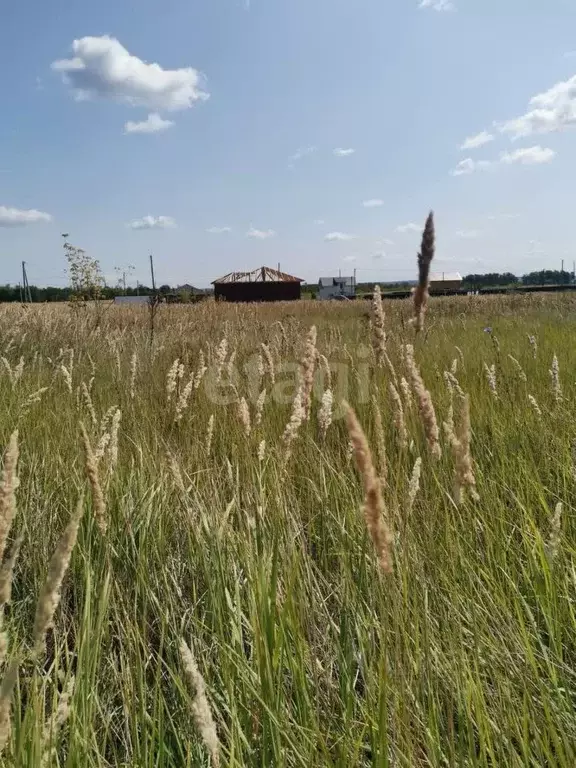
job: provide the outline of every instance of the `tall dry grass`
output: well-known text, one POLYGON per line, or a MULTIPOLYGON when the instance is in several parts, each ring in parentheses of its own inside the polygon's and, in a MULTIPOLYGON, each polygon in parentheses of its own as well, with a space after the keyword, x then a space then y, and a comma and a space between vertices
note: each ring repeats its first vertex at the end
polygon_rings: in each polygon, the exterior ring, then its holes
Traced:
POLYGON ((0 596, 4 610, 0 700, 2 766, 162 767, 244 766, 558 766, 570 768, 576 763, 574 578, 576 394, 574 332, 576 302, 568 295, 427 299, 426 334, 416 334, 406 320, 414 313, 412 302, 382 302, 386 317, 386 355, 381 366, 369 347, 371 306, 360 302, 241 306, 158 307, 152 343, 145 309, 112 307, 95 323, 95 313, 56 306, 0 306, 0 445, 5 449, 0 496, 0 596), (182 651, 181 638, 193 638, 193 661, 182 651), (483 362, 497 381, 495 397, 483 362), (429 404, 433 407, 437 430, 430 430, 429 404), (482 330, 492 326, 500 348, 482 330), (379 579, 379 561, 392 571, 379 579), (73 513, 83 496, 85 514, 73 513))

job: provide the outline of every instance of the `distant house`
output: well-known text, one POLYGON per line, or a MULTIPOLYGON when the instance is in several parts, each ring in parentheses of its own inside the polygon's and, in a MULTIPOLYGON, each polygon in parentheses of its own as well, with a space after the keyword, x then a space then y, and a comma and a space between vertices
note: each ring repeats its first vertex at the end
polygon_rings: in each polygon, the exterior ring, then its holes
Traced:
POLYGON ((221 300, 232 302, 247 302, 282 301, 297 300, 301 298, 301 279, 268 267, 262 266, 250 272, 233 272, 213 281, 215 298, 221 300))
POLYGON ((189 284, 184 284, 179 286, 174 289, 175 293, 188 293, 192 295, 203 294, 207 291, 197 288, 189 284))
POLYGON ((143 295, 145 296, 118 296, 114 297, 114 304, 145 304, 149 303, 149 296, 143 295))
POLYGON ((439 293, 453 291, 460 289, 462 285, 462 275, 458 272, 443 272, 430 275, 430 293, 439 293))
POLYGON ((340 296, 351 298, 355 296, 355 283, 353 277, 320 277, 318 287, 318 298, 322 300, 331 299, 340 296))

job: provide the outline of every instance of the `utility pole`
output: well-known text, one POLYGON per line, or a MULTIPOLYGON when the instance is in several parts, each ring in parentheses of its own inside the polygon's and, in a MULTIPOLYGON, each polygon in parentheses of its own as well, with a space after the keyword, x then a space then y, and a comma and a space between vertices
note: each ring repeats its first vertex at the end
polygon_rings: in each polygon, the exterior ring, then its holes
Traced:
POLYGON ((152 288, 154 293, 156 293, 155 279, 154 270, 153 256, 151 253, 149 257, 150 261, 150 265, 152 284, 152 288))
POLYGON ((123 271, 123 279, 122 277, 123 283, 123 290, 125 296, 126 294, 126 273, 127 272, 123 271))
POLYGON ((22 285, 21 294, 23 290, 23 298, 24 302, 32 303, 30 288, 28 281, 26 269, 26 265, 25 261, 22 261, 22 285))

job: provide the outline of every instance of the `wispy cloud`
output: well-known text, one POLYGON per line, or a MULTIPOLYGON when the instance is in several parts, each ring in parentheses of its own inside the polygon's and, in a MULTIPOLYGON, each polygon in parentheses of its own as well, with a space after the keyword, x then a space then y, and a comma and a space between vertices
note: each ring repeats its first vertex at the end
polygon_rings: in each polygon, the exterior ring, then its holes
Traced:
POLYGON ((173 121, 163 119, 158 113, 150 113, 146 120, 138 122, 129 121, 125 123, 124 130, 125 134, 150 134, 165 131, 174 125, 173 121))
POLYGON ((460 150, 466 151, 467 150, 471 150, 479 148, 494 140, 494 135, 484 130, 477 134, 466 138, 462 145, 460 146, 460 150))
POLYGON ((294 164, 305 157, 315 153, 317 148, 314 146, 309 146, 303 147, 297 149, 295 153, 290 157, 290 167, 293 167, 294 164))
POLYGON ((0 206, 0 227, 21 227, 36 223, 43 222, 47 223, 52 221, 52 216, 47 213, 33 209, 24 210, 11 207, 0 206))
POLYGON ((452 0, 421 0, 419 4, 419 9, 430 9, 434 10, 438 12, 447 12, 456 10, 456 6, 452 0))
POLYGON ((207 229, 206 232, 212 234, 221 234, 231 232, 231 228, 227 226, 214 226, 207 229))
POLYGON ((380 207, 384 205, 384 201, 380 199, 368 199, 363 202, 363 206, 366 208, 373 208, 380 207))
POLYGON ((136 230, 165 229, 176 228, 176 222, 174 218, 169 216, 154 216, 148 215, 138 219, 132 220, 128 225, 131 229, 136 230))
POLYGON ((275 236, 276 232, 271 229, 263 230, 257 229, 251 226, 246 233, 246 236, 254 239, 263 240, 268 239, 275 236))
POLYGON ((486 216, 488 220, 510 220, 520 218, 520 214, 514 213, 498 213, 494 214, 490 214, 486 216))
POLYGON ((336 148, 333 150, 333 154, 338 157, 346 157, 352 155, 356 152, 356 149, 352 148, 336 148))
POLYGON ((559 82, 546 91, 535 96, 530 100, 528 112, 515 118, 496 125, 500 131, 511 135, 512 139, 527 137, 536 134, 542 134, 559 131, 566 127, 576 124, 576 75, 567 80, 559 82))
POLYGON ((487 170, 493 166, 494 162, 481 160, 477 161, 471 158, 465 158, 459 162, 455 168, 450 173, 454 176, 459 176, 468 175, 481 170, 487 170))
POLYGON ((484 160, 476 161, 471 158, 467 158, 459 162, 455 169, 451 170, 451 175, 456 176, 468 175, 477 171, 490 170, 496 170, 499 166, 516 164, 527 165, 538 165, 547 163, 554 159, 556 152, 549 148, 544 148, 537 145, 530 147, 522 148, 511 152, 507 151, 501 152, 497 160, 489 161, 484 160))
POLYGON ((316 225, 323 225, 325 224, 325 220, 321 219, 315 219, 313 223, 316 225))
POLYGON ((398 233, 420 232, 422 228, 416 223, 411 222, 406 224, 400 225, 395 228, 398 233))
POLYGON ((353 262, 357 260, 357 258, 356 256, 351 254, 352 255, 346 255, 342 257, 342 260, 346 262, 353 262))
POLYGON ((459 230, 455 233, 457 238, 464 239, 475 239, 481 236, 481 232, 477 230, 459 230))
POLYGON ((556 152, 549 148, 544 148, 538 145, 526 148, 522 148, 511 152, 503 152, 500 156, 500 162, 507 165, 518 163, 525 165, 535 165, 547 163, 554 159, 556 152))
POLYGON ((324 236, 324 240, 327 242, 349 241, 355 239, 355 235, 345 233, 337 231, 328 233, 324 236))

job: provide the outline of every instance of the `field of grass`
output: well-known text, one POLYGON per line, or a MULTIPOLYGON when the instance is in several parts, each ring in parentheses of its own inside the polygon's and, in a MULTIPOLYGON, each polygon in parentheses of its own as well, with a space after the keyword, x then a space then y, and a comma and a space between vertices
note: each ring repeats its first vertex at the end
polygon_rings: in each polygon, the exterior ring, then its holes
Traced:
MULTIPOLYGON (((265 767, 567 766, 576 766, 576 574, 575 551, 576 455, 576 299, 562 294, 530 297, 431 299, 424 332, 415 337, 407 301, 384 303, 386 339, 375 343, 370 303, 301 303, 266 306, 201 305, 160 307, 151 345, 146 308, 109 307, 100 317, 95 308, 0 306, 0 439, 5 448, 17 428, 19 449, 17 504, 4 559, 21 540, 10 597, 6 588, 10 566, 0 569, 6 651, 0 695, 0 738, 3 766, 265 767), (382 568, 362 510, 365 479, 356 467, 341 400, 349 401, 369 441, 383 496, 382 521, 391 533, 391 573, 382 568), (414 357, 435 410, 442 456, 435 459, 409 369, 406 344, 414 344, 414 357), (469 396, 471 435, 468 487, 459 493, 466 429, 462 391, 469 396), (310 411, 292 406, 301 359, 312 390, 310 411), (390 383, 401 401, 407 440, 390 383), (79 525, 68 571, 62 570, 79 525)), ((14 437, 0 493, 0 547, 13 509, 14 437)))

